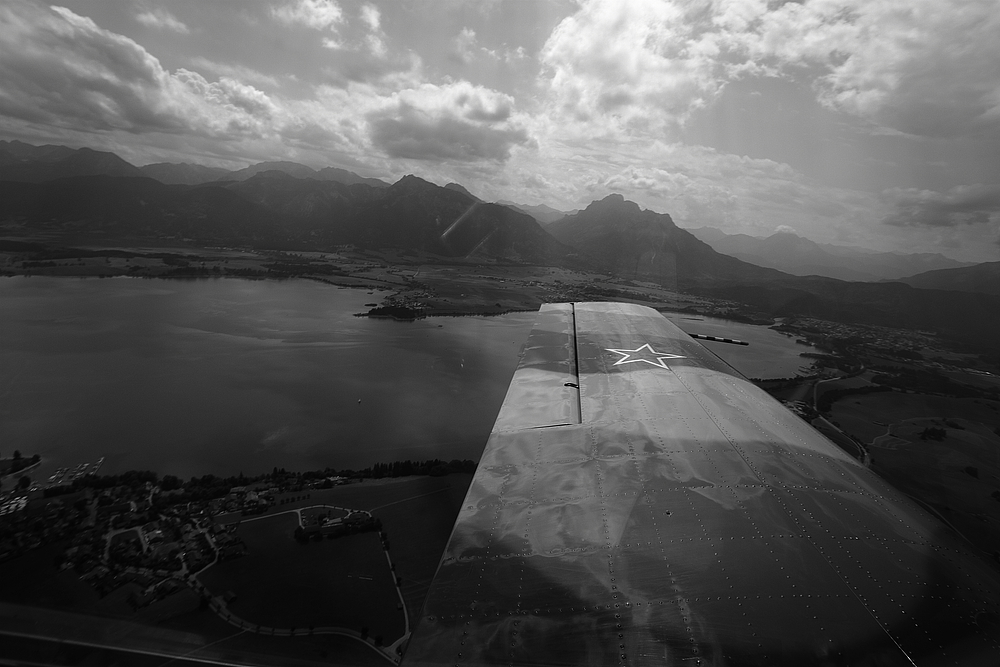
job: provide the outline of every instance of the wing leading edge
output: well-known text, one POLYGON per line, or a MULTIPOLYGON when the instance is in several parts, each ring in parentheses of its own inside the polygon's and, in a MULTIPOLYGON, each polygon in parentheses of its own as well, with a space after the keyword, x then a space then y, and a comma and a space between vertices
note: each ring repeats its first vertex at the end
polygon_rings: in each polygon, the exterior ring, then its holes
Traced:
POLYGON ((996 664, 1000 649, 1000 578, 936 521, 653 310, 629 304, 580 303, 543 305, 441 562, 403 663, 415 665, 831 665, 996 664))

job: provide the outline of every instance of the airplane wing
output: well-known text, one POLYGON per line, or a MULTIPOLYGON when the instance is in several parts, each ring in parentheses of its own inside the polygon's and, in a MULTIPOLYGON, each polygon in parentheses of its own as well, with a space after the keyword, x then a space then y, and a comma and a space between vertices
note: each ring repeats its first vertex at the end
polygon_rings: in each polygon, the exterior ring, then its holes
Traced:
POLYGON ((539 312, 403 660, 410 665, 994 665, 1000 663, 1000 576, 937 520, 876 476, 653 310, 625 303, 546 304, 539 312))

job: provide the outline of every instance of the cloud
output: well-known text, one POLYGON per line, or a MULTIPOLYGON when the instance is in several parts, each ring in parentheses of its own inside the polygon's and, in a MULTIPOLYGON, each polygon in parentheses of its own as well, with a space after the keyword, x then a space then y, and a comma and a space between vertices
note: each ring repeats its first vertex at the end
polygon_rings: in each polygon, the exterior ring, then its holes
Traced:
POLYGON ((542 81, 559 116, 583 124, 613 124, 608 130, 647 130, 662 132, 685 122, 693 111, 706 105, 721 87, 718 45, 697 26, 704 8, 654 0, 604 2, 587 0, 577 13, 563 20, 550 35, 541 52, 542 81))
POLYGON ((378 9, 374 5, 366 4, 361 7, 360 15, 362 20, 372 32, 380 30, 381 15, 378 9))
POLYGON ((896 131, 923 136, 949 136, 972 133, 1000 125, 1000 81, 995 74, 1000 57, 1000 15, 993 0, 829 0, 769 5, 748 0, 731 0, 713 20, 722 28, 722 39, 759 65, 770 61, 780 68, 804 66, 820 68, 815 84, 819 99, 826 105, 870 119, 896 131))
POLYGON ((796 229, 788 225, 777 225, 774 230, 775 233, 784 233, 797 234, 796 229))
POLYGON ((293 3, 270 8, 273 16, 285 24, 300 24, 318 30, 327 30, 336 31, 336 26, 344 21, 343 13, 339 5, 331 0, 299 0, 293 3))
POLYGON ((139 13, 135 17, 138 22, 148 27, 170 30, 182 34, 187 34, 191 31, 186 24, 179 20, 163 8, 158 8, 154 10, 147 10, 139 13))
POLYGON ((403 107, 391 116, 376 116, 370 119, 372 142, 392 157, 426 160, 453 160, 462 162, 486 159, 500 161, 507 160, 513 145, 526 143, 528 138, 523 129, 499 129, 479 126, 448 116, 434 118, 425 116, 410 107, 403 107))
POLYGON ((427 84, 393 94, 390 103, 367 115, 373 144, 390 156, 423 160, 446 160, 462 162, 481 160, 505 161, 515 145, 531 144, 527 130, 512 114, 513 99, 507 95, 465 82, 441 85, 427 84))
POLYGON ((226 76, 212 83, 196 72, 180 69, 173 73, 166 71, 158 60, 129 38, 101 29, 91 20, 62 7, 47 8, 14 1, 0 9, 0 49, 5 55, 0 61, 0 114, 30 123, 85 131, 164 132, 236 137, 263 134, 281 112, 265 93, 226 76))
POLYGON ((454 41, 453 48, 450 55, 451 59, 464 64, 468 64, 474 59, 475 55, 474 49, 476 45, 477 39, 475 31, 469 27, 464 27, 454 41))
POLYGON ((388 55, 382 58, 369 58, 364 51, 343 49, 336 65, 322 69, 328 83, 340 87, 345 88, 354 83, 366 83, 377 84, 380 90, 397 90, 412 87, 419 84, 423 79, 423 64, 419 56, 411 52, 403 56, 392 57, 388 55))
POLYGON ((1000 225, 1000 185, 961 185, 942 193, 929 190, 896 188, 883 192, 883 198, 891 204, 894 210, 881 221, 885 224, 900 227, 954 227, 966 225, 1000 225))
MULTIPOLYGON (((23 133, 39 127, 145 137, 147 142, 176 146, 180 140, 164 140, 165 136, 185 137, 184 142, 197 142, 229 160, 238 155, 240 145, 249 153, 272 159, 302 151, 327 151, 370 161, 390 157, 469 164, 476 161, 504 162, 514 147, 532 145, 525 118, 515 113, 513 97, 463 81, 450 81, 440 85, 422 82, 419 58, 400 64, 378 59, 375 74, 367 64, 369 76, 341 81, 342 87, 316 86, 310 99, 292 99, 261 91, 254 83, 281 90, 276 79, 251 69, 193 57, 190 67, 169 71, 139 44, 65 8, 49 8, 16 0, 0 7, 0 118, 7 127, 19 122, 23 133), (213 81, 201 72, 219 77, 213 81)), ((374 15, 369 15, 368 26, 375 25, 374 15)))
POLYGON ((132 40, 101 29, 92 21, 61 7, 47 8, 15 1, 0 8, 0 50, 5 54, 0 60, 0 113, 21 119, 61 126, 78 126, 89 129, 151 129, 169 130, 180 127, 180 121, 163 108, 163 91, 168 85, 167 76, 158 61, 132 40))
POLYGON ((503 60, 509 64, 527 59, 527 53, 523 46, 518 46, 515 50, 506 49, 503 54, 503 60))
POLYGON ((388 51, 385 41, 385 33, 380 29, 381 21, 381 15, 378 9, 374 6, 370 4, 366 4, 361 7, 360 16, 363 23, 368 27, 369 33, 365 36, 365 41, 371 54, 380 59, 386 58, 388 51))
MULTIPOLYGON (((251 68, 240 65, 229 64, 216 62, 200 56, 194 58, 190 61, 192 66, 200 70, 205 70, 222 77, 226 77, 251 84, 278 87, 279 83, 275 77, 265 74, 251 68)), ((287 78, 295 79, 295 75, 283 75, 287 78)))
POLYGON ((807 0, 777 3, 758 0, 614 0, 583 0, 578 11, 561 22, 550 35, 540 54, 541 82, 562 123, 575 122, 583 132, 645 132, 664 137, 712 101, 729 81, 743 76, 809 77, 819 100, 827 106, 871 120, 880 132, 944 138, 996 130, 1000 125, 1000 78, 995 74, 1000 57, 1000 15, 993 0, 807 0))

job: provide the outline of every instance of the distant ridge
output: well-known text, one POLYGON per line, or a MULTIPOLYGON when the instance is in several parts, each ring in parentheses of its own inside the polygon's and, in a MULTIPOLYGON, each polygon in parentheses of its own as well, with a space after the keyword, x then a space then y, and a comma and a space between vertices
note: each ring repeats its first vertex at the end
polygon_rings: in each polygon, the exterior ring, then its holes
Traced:
POLYGON ((956 291, 1000 295, 1000 261, 995 262, 987 262, 967 267, 933 270, 898 280, 915 288, 956 291))
POLYGON ((317 176, 317 171, 306 165, 288 161, 268 161, 257 163, 240 170, 232 171, 222 176, 217 180, 232 181, 243 181, 248 179, 259 173, 266 171, 279 171, 298 178, 313 178, 317 176))
POLYGON ((388 187, 388 183, 378 179, 363 177, 347 170, 335 167, 326 167, 318 171, 298 163, 286 161, 262 162, 237 171, 188 163, 157 163, 136 167, 113 153, 84 148, 77 149, 56 145, 35 146, 17 140, 0 142, 0 181, 10 181, 39 183, 59 178, 100 175, 132 177, 140 176, 152 178, 167 185, 196 185, 218 181, 243 181, 260 172, 278 170, 296 177, 338 182, 348 185, 359 183, 382 188, 388 187))
POLYGON ((498 204, 509 206, 526 213, 532 216, 543 226, 567 216, 579 213, 579 210, 565 211, 561 211, 543 204, 537 205, 529 205, 521 204, 508 200, 498 200, 498 204))
POLYGON ((0 164, 15 163, 24 161, 53 162, 69 156, 76 150, 65 146, 55 145, 34 146, 17 140, 9 141, 0 141, 0 164))
POLYGON ((387 183, 378 179, 362 177, 350 171, 334 167, 326 167, 317 171, 306 165, 287 161, 267 161, 252 165, 246 168, 231 172, 219 178, 220 181, 244 181, 262 172, 269 171, 279 171, 298 178, 309 178, 318 180, 338 182, 347 185, 358 183, 362 183, 376 187, 388 187, 387 183))
POLYGON ((230 170, 187 163, 156 163, 143 166, 139 168, 142 173, 165 184, 176 185, 195 185, 215 181, 231 173, 230 170))
POLYGON ((870 281, 899 278, 932 269, 963 267, 971 264, 956 261, 939 254, 925 253, 915 254, 888 253, 859 248, 816 243, 791 232, 777 232, 765 238, 739 234, 730 235, 711 227, 700 227, 687 230, 720 252, 762 266, 773 268, 798 276, 817 275, 845 280, 870 281))
POLYGON ((325 167, 317 172, 316 177, 321 180, 338 182, 346 185, 350 185, 358 183, 380 188, 389 187, 388 183, 376 178, 363 177, 353 172, 335 167, 325 167))
POLYGON ((0 148, 5 156, 5 160, 0 161, 0 181, 10 181, 36 183, 62 178, 98 175, 121 176, 145 176, 140 170, 113 153, 93 150, 89 148, 71 149, 60 146, 50 146, 34 147, 18 142, 8 142, 0 148))

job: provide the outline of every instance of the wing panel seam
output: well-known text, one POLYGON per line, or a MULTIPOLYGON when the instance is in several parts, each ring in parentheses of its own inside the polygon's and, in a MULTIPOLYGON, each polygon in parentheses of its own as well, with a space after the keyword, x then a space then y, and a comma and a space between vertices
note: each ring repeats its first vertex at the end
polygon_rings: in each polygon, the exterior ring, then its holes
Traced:
POLYGON ((574 357, 573 362, 576 381, 577 413, 577 424, 583 424, 582 396, 582 387, 580 374, 579 351, 579 340, 577 328, 576 311, 576 302, 570 302, 572 317, 573 353, 574 357))

